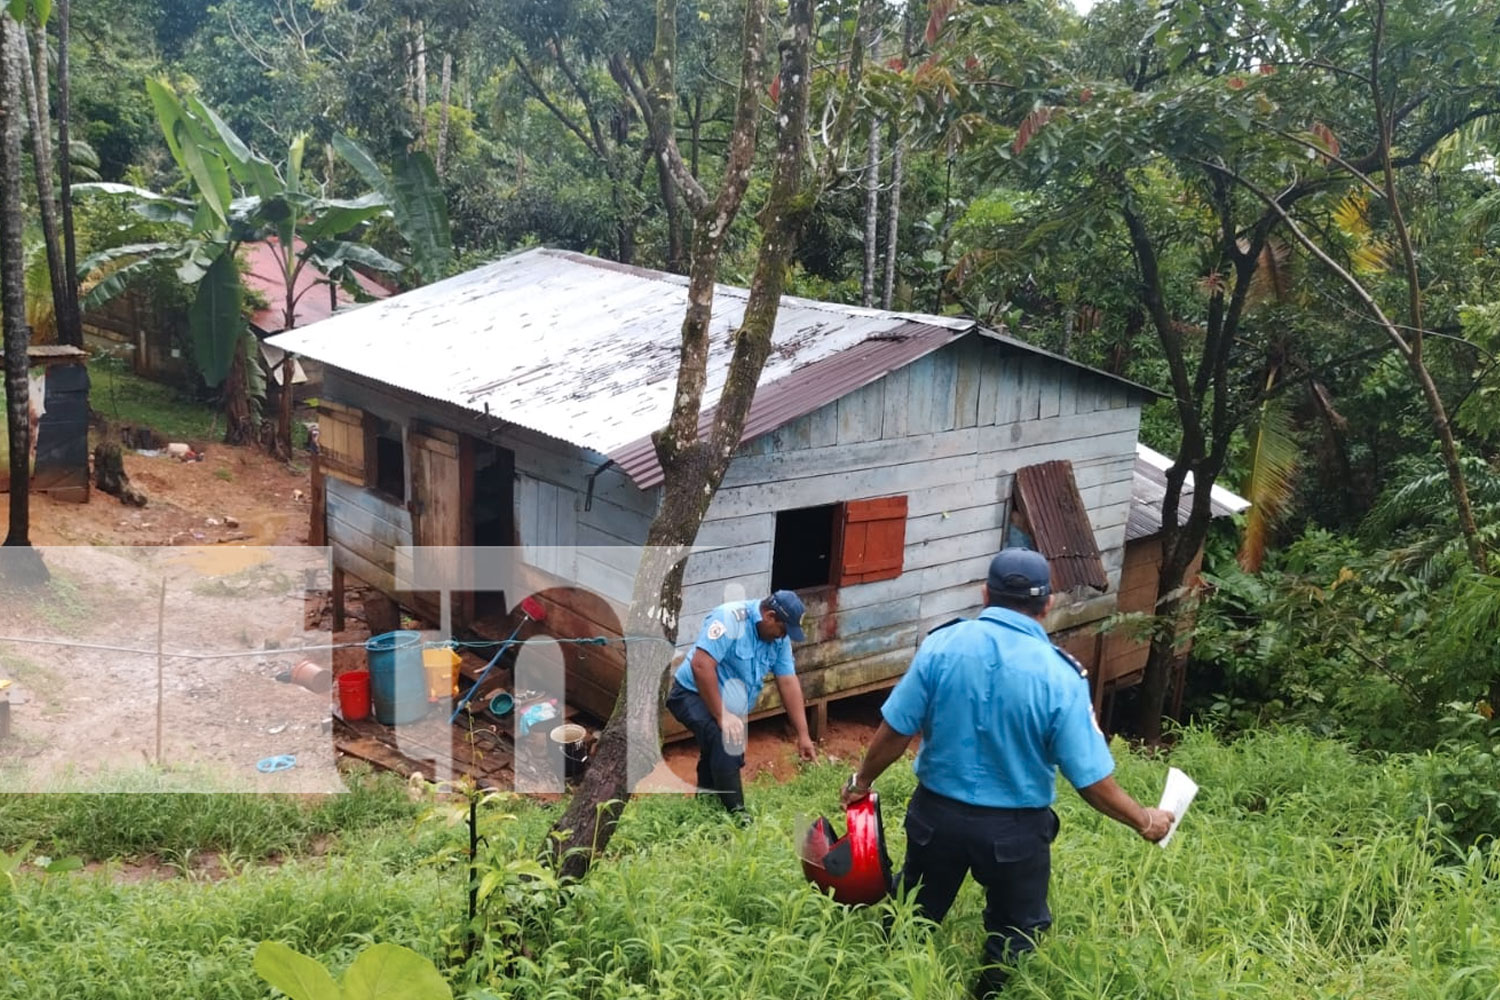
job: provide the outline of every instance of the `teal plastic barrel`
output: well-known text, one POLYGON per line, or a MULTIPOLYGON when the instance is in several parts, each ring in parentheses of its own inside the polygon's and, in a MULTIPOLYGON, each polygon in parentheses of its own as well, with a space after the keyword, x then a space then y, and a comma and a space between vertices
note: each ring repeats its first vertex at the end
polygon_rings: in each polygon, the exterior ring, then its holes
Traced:
POLYGON ((370 680, 371 701, 376 721, 386 725, 403 724, 421 719, 429 709, 425 674, 422 661, 422 634, 416 631, 398 630, 371 637, 365 644, 370 680))

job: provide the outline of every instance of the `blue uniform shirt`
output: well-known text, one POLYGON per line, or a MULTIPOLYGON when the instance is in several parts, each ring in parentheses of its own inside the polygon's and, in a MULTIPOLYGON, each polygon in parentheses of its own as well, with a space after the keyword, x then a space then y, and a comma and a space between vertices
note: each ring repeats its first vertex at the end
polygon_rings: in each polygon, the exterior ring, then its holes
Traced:
POLYGON ((697 650, 702 649, 717 662, 717 677, 727 710, 745 715, 756 703, 765 675, 769 673, 779 676, 793 675, 795 671, 790 639, 785 636, 771 642, 760 638, 756 628, 761 616, 758 600, 732 602, 719 606, 706 615, 694 645, 687 651, 684 661, 675 673, 675 680, 689 690, 698 691, 690 665, 697 650), (736 704, 730 680, 737 680, 744 686, 745 698, 743 706, 736 704))
POLYGON ((1087 682, 1051 644, 1043 627, 1033 619, 1008 609, 989 607, 976 619, 959 622, 932 632, 920 647, 908 671, 881 708, 886 723, 904 735, 922 734, 915 770, 921 784, 941 795, 979 806, 1017 808, 1050 806, 1055 800, 1057 767, 1076 788, 1086 787, 1112 774, 1115 764, 1094 718, 1087 682))

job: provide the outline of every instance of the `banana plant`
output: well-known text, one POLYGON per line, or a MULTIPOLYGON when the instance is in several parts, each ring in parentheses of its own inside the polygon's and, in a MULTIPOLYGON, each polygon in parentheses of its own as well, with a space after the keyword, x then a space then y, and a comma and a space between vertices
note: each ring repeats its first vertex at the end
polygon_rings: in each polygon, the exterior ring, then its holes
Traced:
MULTIPOLYGON (((244 289, 235 255, 245 242, 264 241, 276 254, 284 291, 280 303, 284 329, 294 325, 300 275, 310 265, 355 292, 355 269, 396 274, 404 265, 345 235, 360 232, 378 216, 422 219, 420 246, 449 246, 446 220, 434 175, 427 186, 417 163, 411 183, 390 185, 347 199, 327 197, 322 186, 304 182, 305 136, 293 139, 282 162, 274 163, 250 149, 214 111, 192 94, 179 95, 167 82, 150 79, 146 85, 171 155, 192 186, 191 198, 175 198, 124 184, 84 184, 74 188, 80 193, 129 198, 135 212, 151 222, 184 225, 188 236, 179 242, 137 243, 101 251, 80 263, 80 275, 95 282, 84 299, 84 310, 96 308, 126 289, 134 277, 165 261, 174 265, 177 279, 197 289, 188 317, 197 362, 206 385, 217 386, 244 364, 248 341, 243 316, 244 289)), ((384 177, 368 155, 349 139, 337 146, 362 177, 384 177)), ((254 428, 236 427, 236 401, 243 379, 232 378, 226 394, 230 415, 227 440, 246 440, 254 428)), ((427 250, 421 259, 443 261, 427 250)))

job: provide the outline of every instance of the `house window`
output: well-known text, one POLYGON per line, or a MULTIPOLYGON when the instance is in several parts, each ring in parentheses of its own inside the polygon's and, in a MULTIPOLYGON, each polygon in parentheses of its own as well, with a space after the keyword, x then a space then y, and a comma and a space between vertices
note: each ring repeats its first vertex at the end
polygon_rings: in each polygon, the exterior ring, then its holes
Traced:
POLYGON ((1015 474, 1011 509, 1007 527, 1007 545, 1024 543, 1047 556, 1052 569, 1052 590, 1064 594, 1074 588, 1087 587, 1102 592, 1108 589, 1108 581, 1088 514, 1075 480, 1071 463, 1067 461, 1054 461, 1020 468, 1015 474))
POLYGON ((372 440, 373 447, 367 451, 367 482, 376 490, 401 503, 406 502, 405 451, 401 428, 391 421, 373 417, 373 432, 367 440, 372 440))
POLYGON ((832 570, 839 505, 825 505, 777 512, 772 567, 771 589, 799 589, 826 585, 832 582, 832 570))
POLYGON ((904 557, 907 497, 893 496, 778 512, 772 569, 772 589, 794 589, 833 585, 837 587, 894 578, 901 575, 904 557))

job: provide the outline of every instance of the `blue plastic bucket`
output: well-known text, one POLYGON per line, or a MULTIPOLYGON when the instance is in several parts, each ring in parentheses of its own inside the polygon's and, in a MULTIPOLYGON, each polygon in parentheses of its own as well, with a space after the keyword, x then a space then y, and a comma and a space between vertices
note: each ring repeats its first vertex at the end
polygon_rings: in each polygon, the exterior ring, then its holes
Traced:
POLYGON ((422 634, 416 631, 398 630, 373 637, 365 643, 370 680, 371 701, 376 721, 386 725, 395 725, 420 720, 427 713, 429 706, 426 679, 422 659, 422 634))

